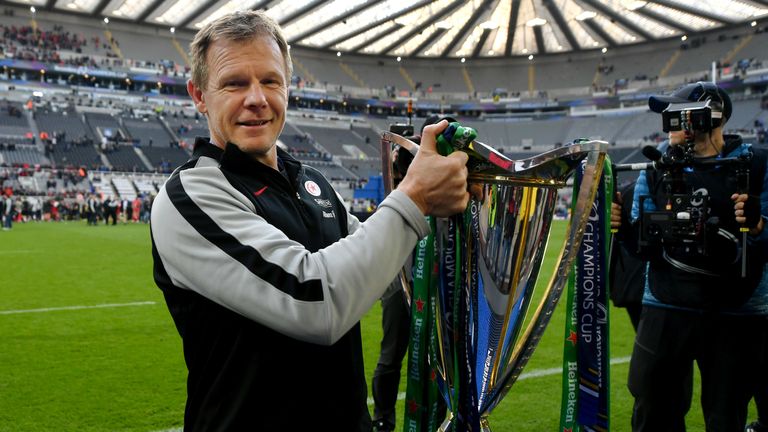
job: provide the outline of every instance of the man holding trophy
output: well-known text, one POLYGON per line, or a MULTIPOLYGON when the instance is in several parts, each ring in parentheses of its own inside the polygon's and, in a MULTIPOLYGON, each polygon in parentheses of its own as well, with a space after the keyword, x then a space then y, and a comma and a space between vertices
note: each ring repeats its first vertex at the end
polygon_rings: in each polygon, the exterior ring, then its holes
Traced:
POLYGON ((423 130, 420 146, 392 134, 382 136, 382 145, 401 144, 416 154, 404 178, 364 224, 347 212, 329 182, 316 170, 299 162, 275 145, 283 127, 292 68, 288 46, 277 24, 263 13, 251 11, 225 15, 202 27, 191 44, 192 76, 187 87, 198 111, 208 117, 210 139, 197 142, 194 157, 172 174, 153 203, 151 226, 155 277, 182 339, 188 373, 185 430, 310 430, 371 431, 363 366, 359 320, 382 295, 418 242, 417 259, 422 261, 415 283, 432 298, 422 310, 434 309, 432 324, 441 336, 430 340, 427 354, 440 376, 442 395, 451 411, 443 426, 454 425, 454 431, 488 429, 487 417, 521 373, 554 310, 591 209, 604 161, 605 143, 577 143, 517 162, 474 140, 475 132, 444 120, 423 130), (554 277, 537 308, 532 300, 557 199, 557 190, 578 167, 583 171, 565 247, 554 277), (439 230, 424 218, 443 218, 439 230), (469 205, 468 180, 471 176, 474 200, 469 205), (422 254, 422 246, 438 253, 422 254))
POLYGON ((224 150, 219 161, 208 156, 192 160, 174 172, 154 201, 151 226, 156 279, 182 339, 188 372, 185 430, 304 430, 371 431, 363 366, 359 320, 382 295, 418 241, 430 232, 423 216, 449 216, 463 211, 468 203, 466 153, 459 152, 445 157, 436 152, 435 136, 448 126, 446 121, 425 128, 420 150, 400 185, 364 224, 347 212, 329 182, 317 170, 301 164, 275 145, 284 124, 292 66, 288 46, 277 24, 261 12, 236 12, 216 19, 199 31, 191 45, 192 76, 187 88, 198 110, 208 117, 210 142, 201 144, 224 150))

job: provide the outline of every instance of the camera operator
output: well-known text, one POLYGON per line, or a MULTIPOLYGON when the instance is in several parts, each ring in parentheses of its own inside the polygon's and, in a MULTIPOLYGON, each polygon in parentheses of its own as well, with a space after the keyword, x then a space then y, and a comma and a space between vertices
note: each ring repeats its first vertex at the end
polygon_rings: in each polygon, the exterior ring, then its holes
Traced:
MULTIPOLYGON (((660 146, 655 170, 640 171, 632 203, 632 225, 642 245, 641 256, 649 261, 643 299, 643 308, 630 365, 628 386, 635 399, 632 422, 632 431, 685 431, 685 416, 691 406, 693 362, 697 362, 701 375, 701 400, 707 431, 742 431, 746 422, 747 404, 751 395, 751 378, 760 349, 752 340, 756 317, 738 313, 743 304, 750 298, 761 277, 768 234, 763 230, 768 209, 768 189, 766 185, 766 156, 761 152, 755 152, 736 135, 723 135, 723 126, 732 113, 732 104, 726 92, 713 84, 700 82, 684 86, 670 96, 652 96, 649 101, 650 110, 662 114, 669 139, 660 146), (651 230, 649 222, 660 218, 674 220, 660 230, 651 230), (746 266, 742 269, 742 256, 746 256, 746 266), (689 234, 688 238, 681 239, 681 232, 689 234)), ((616 223, 619 205, 614 203, 612 222, 616 223)))

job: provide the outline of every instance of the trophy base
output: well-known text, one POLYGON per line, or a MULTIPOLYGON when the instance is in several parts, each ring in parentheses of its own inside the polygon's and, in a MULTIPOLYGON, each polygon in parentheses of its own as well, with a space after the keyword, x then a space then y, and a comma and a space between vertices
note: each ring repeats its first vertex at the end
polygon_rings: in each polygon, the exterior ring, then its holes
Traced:
MULTIPOLYGON (((449 411, 446 418, 436 431, 441 432, 467 432, 455 430, 454 425, 454 418, 452 413, 449 411)), ((491 431, 487 416, 482 416, 480 419, 480 432, 491 432, 491 431)))

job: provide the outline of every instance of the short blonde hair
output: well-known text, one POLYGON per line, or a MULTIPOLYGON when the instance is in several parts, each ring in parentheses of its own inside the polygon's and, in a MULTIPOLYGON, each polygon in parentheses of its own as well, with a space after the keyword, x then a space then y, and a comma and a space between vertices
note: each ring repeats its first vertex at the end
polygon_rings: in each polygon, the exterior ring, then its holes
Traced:
POLYGON ((287 42, 278 24, 271 18, 261 11, 237 11, 212 21, 198 31, 190 45, 190 50, 192 81, 195 86, 202 90, 206 90, 209 74, 207 60, 207 51, 211 44, 218 40, 225 40, 243 42, 259 37, 270 37, 277 43, 283 57, 285 65, 286 79, 290 81, 293 70, 292 62, 287 42))

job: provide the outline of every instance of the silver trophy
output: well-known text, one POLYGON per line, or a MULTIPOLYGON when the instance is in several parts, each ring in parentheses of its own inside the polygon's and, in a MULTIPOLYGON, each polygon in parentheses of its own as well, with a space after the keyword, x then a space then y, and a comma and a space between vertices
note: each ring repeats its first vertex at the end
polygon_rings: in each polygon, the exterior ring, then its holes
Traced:
MULTIPOLYGON (((566 283, 573 259, 580 243, 601 176, 607 143, 600 141, 582 141, 549 151, 527 159, 512 160, 484 144, 473 141, 454 146, 470 155, 468 180, 473 196, 464 215, 436 221, 435 242, 439 263, 453 262, 458 257, 454 274, 460 272, 454 283, 446 282, 444 268, 440 269, 436 320, 438 349, 429 356, 430 365, 439 373, 441 392, 450 412, 439 430, 456 432, 471 431, 490 431, 488 416, 508 392, 531 357, 551 317, 566 283), (562 246, 556 269, 542 294, 534 294, 558 199, 558 190, 580 166, 584 169, 574 199, 565 242, 562 246)), ((419 146, 396 133, 384 132, 382 136, 383 173, 385 189, 392 187, 392 149, 400 146, 415 154, 419 146)))

